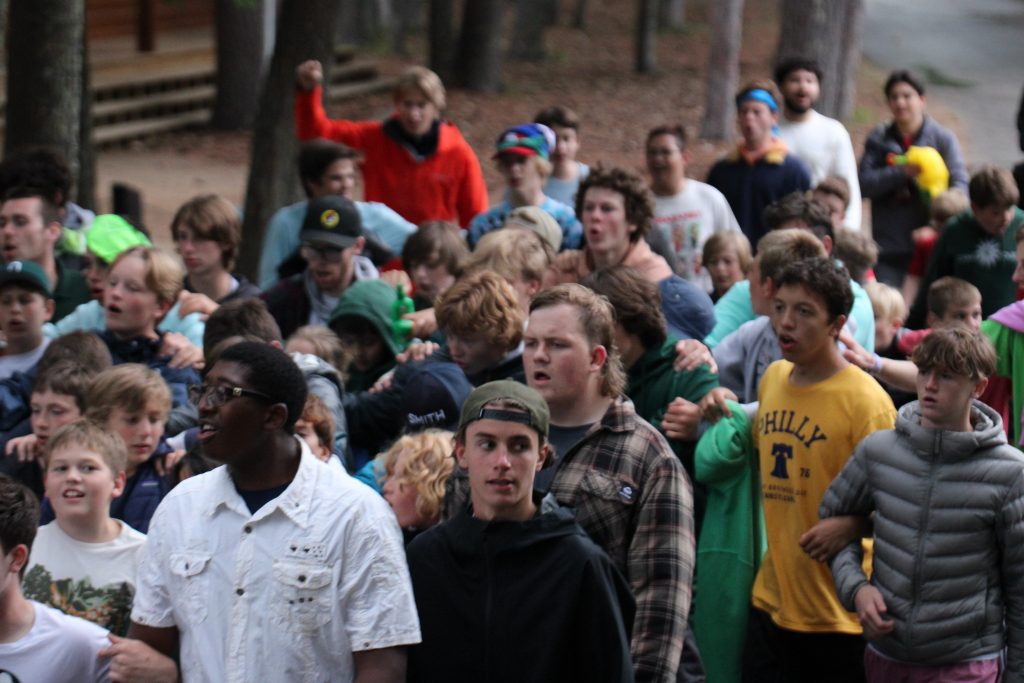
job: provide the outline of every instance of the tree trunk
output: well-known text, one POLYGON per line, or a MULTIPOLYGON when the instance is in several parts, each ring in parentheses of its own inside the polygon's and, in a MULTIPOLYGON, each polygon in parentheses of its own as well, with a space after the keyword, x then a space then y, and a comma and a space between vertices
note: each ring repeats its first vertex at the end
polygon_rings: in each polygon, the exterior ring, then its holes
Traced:
POLYGON ((849 80, 853 78, 859 60, 864 0, 847 0, 841 3, 830 0, 782 0, 781 35, 786 37, 779 42, 776 64, 792 56, 816 60, 822 72, 820 83, 821 93, 815 109, 828 116, 839 116, 844 92, 852 93, 854 86, 849 80), (852 19, 856 25, 849 24, 852 19))
POLYGON ((8 38, 7 106, 5 140, 5 157, 20 148, 34 146, 48 146, 60 150, 67 159, 73 177, 77 178, 79 171, 80 129, 81 123, 84 23, 84 0, 37 0, 33 2, 14 2, 10 7, 9 18, 16 31, 11 31, 8 38))
POLYGON ((588 0, 577 0, 573 24, 575 28, 582 30, 586 28, 587 22, 588 0))
POLYGON ((561 13, 561 0, 545 0, 543 9, 544 15, 544 23, 548 26, 553 26, 559 24, 561 13))
POLYGON ((656 53, 657 7, 658 0, 637 0, 637 18, 635 40, 636 56, 635 69, 637 73, 653 73, 657 67, 656 53))
POLYGON ((450 83, 455 81, 453 68, 456 42, 453 25, 454 17, 454 0, 429 0, 428 32, 429 36, 429 64, 431 69, 438 74, 443 82, 450 83))
POLYGON ((845 4, 846 12, 844 39, 840 48, 838 74, 839 92, 836 98, 836 117, 843 120, 849 120, 855 112, 857 73, 861 59, 865 9, 863 0, 851 0, 845 4))
POLYGON ((704 117, 702 122, 701 137, 710 140, 726 140, 733 129, 734 115, 734 97, 739 77, 739 59, 742 34, 742 22, 743 0, 719 0, 713 3, 710 53, 704 117))
POLYGON ((84 33, 81 45, 81 75, 79 145, 79 166, 74 201, 81 206, 91 209, 96 208, 96 161, 95 146, 92 139, 93 126, 91 80, 88 56, 88 40, 84 33))
POLYGON ((660 0, 659 7, 659 17, 658 21, 659 27, 663 29, 680 30, 683 28, 685 21, 685 4, 684 0, 660 0))
POLYGON ((264 25, 263 0, 251 0, 243 4, 237 0, 216 0, 216 51, 217 61, 216 98, 213 109, 212 122, 213 127, 220 130, 249 129, 252 125, 258 103, 264 65, 264 25))
POLYGON ((523 61, 543 61, 546 56, 544 41, 544 32, 548 19, 547 14, 550 10, 550 0, 517 0, 516 7, 516 17, 509 54, 512 59, 523 61))
POLYGON ((392 46, 394 53, 404 57, 409 55, 407 40, 410 35, 422 32, 423 27, 422 12, 422 0, 394 0, 394 25, 392 46))
POLYGON ((504 0, 468 0, 466 3, 459 45, 459 54, 455 65, 459 72, 459 82, 466 89, 479 92, 498 92, 501 88, 501 60, 502 50, 501 31, 504 0))
POLYGON ((263 86, 253 130, 251 164, 246 194, 242 244, 239 259, 239 269, 245 276, 255 279, 267 221, 273 212, 299 198, 299 191, 295 159, 298 146, 293 115, 296 66, 307 59, 319 59, 324 65, 324 83, 329 82, 334 47, 335 25, 341 3, 336 0, 304 0, 304 2, 282 2, 278 20, 274 51, 263 86))

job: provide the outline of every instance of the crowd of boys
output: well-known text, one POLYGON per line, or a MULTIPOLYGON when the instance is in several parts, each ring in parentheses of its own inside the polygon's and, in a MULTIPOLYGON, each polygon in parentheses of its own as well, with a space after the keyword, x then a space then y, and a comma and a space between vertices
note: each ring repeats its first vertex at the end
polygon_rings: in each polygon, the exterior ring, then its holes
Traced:
POLYGON ((0 449, 0 681, 710 681, 1024 681, 1024 303, 1024 213, 1010 172, 983 165, 968 179, 955 136, 923 114, 924 86, 909 72, 894 72, 884 86, 895 119, 872 132, 858 165, 847 129, 814 110, 822 73, 814 62, 795 58, 735 95, 739 141, 702 182, 687 176, 689 139, 681 125, 658 126, 645 137, 646 179, 633 170, 579 162, 581 119, 565 106, 549 107, 498 134, 492 156, 506 186, 490 208, 479 159, 454 124, 443 119, 445 88, 430 70, 413 66, 396 81, 393 115, 382 121, 332 121, 322 107, 321 64, 305 61, 296 70, 295 113, 304 201, 278 209, 268 224, 255 283, 232 271, 241 239, 239 208, 212 194, 185 201, 169 226, 177 256, 153 246, 144 228, 67 202, 72 179, 59 154, 35 148, 0 161, 0 449), (914 147, 932 147, 948 167, 948 188, 940 195, 916 186, 923 169, 901 156, 914 147), (861 230, 861 191, 870 201, 874 240, 861 230))

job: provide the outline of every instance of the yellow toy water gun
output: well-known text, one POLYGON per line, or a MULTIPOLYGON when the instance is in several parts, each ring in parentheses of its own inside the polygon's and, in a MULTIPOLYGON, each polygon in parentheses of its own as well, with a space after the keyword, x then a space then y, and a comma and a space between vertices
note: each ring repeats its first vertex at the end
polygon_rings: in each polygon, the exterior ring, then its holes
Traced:
POLYGON ((900 165, 913 164, 919 168, 920 172, 915 181, 921 193, 923 199, 928 202, 949 188, 949 171, 941 155, 935 148, 927 146, 910 146, 904 155, 891 154, 887 155, 887 165, 900 165))

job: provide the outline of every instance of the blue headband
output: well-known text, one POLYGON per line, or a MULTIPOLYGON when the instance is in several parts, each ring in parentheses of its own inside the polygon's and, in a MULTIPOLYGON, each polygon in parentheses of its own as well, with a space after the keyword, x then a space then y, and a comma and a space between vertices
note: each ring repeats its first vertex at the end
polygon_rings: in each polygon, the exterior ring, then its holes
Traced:
POLYGON ((777 112, 778 106, 775 99, 770 93, 763 89, 755 88, 745 93, 739 100, 740 103, 753 100, 766 104, 773 113, 777 112))

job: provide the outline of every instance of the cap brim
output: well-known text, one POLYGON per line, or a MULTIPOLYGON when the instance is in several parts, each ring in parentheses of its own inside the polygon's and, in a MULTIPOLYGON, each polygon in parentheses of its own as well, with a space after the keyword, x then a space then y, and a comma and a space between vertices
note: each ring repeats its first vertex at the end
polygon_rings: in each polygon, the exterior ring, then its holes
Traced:
POLYGON ((4 271, 0 273, 0 287, 11 284, 15 284, 23 286, 28 289, 43 294, 47 299, 52 298, 52 294, 49 289, 42 286, 36 279, 24 274, 15 272, 4 271))
POLYGON ((532 148, 520 146, 514 146, 499 150, 492 155, 492 159, 497 159, 503 155, 507 154, 511 155, 524 157, 537 156, 538 152, 532 148))
POLYGON ((308 230, 300 233, 299 237, 301 243, 317 243, 326 244, 343 249, 353 246, 357 241, 359 237, 336 232, 316 230, 308 230))

